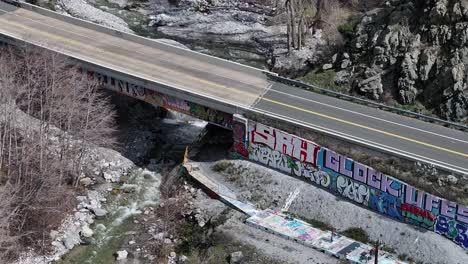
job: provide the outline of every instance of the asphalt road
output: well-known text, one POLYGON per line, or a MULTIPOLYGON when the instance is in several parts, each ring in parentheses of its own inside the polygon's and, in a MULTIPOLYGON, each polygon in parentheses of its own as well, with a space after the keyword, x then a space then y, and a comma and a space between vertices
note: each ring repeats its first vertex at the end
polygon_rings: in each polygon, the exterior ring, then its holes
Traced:
POLYGON ((179 55, 74 25, 30 11, 16 8, 0 2, 0 34, 29 42, 70 56, 85 61, 156 83, 164 84, 186 92, 222 101, 231 105, 263 113, 277 118, 294 121, 304 126, 389 152, 432 163, 450 170, 468 175, 468 133, 425 122, 303 90, 267 80, 266 76, 236 70, 232 67, 224 67, 194 58, 179 55))

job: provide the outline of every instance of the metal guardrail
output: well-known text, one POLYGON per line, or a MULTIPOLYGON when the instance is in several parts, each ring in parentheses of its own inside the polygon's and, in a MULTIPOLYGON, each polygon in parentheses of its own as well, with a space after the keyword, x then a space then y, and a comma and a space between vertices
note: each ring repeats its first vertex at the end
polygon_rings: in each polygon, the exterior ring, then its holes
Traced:
MULTIPOLYGON (((282 77, 272 73, 258 69, 259 73, 264 72, 269 78, 278 82, 287 84, 293 86, 315 91, 324 94, 373 107, 407 116, 413 117, 427 121, 444 125, 463 130, 468 131, 468 125, 465 125, 458 123, 402 109, 386 105, 369 100, 346 94, 329 90, 300 81, 282 77)), ((63 20, 70 23, 89 28, 100 31, 111 35, 119 33, 120 37, 124 36, 124 38, 135 42, 152 46, 158 46, 158 48, 165 48, 169 49, 173 52, 181 52, 187 55, 194 55, 202 59, 210 60, 212 62, 221 63, 225 64, 224 60, 195 52, 182 49, 137 36, 132 34, 125 33, 86 21, 79 19, 61 15, 57 13, 37 6, 26 3, 20 0, 0 0, 1 1, 19 3, 23 8, 40 13, 41 14, 63 20)), ((231 64, 237 69, 248 70, 252 71, 254 68, 234 63, 231 64)))
POLYGON ((51 10, 40 7, 40 6, 28 3, 23 0, 0 0, 0 2, 5 1, 10 1, 15 2, 17 6, 25 9, 45 16, 63 21, 71 24, 89 29, 123 39, 168 52, 188 57, 219 66, 225 67, 229 69, 264 77, 264 71, 256 68, 220 58, 187 49, 182 48, 158 41, 157 39, 152 39, 126 32, 121 31, 79 18, 64 15, 51 10))
POLYGON ((384 110, 391 112, 397 113, 403 115, 420 119, 434 123, 439 123, 445 126, 450 126, 462 130, 468 131, 468 126, 458 123, 426 115, 390 106, 354 96, 330 90, 306 83, 298 80, 294 80, 276 75, 271 73, 267 73, 268 77, 273 80, 278 82, 297 87, 318 92, 357 103, 378 108, 384 110))

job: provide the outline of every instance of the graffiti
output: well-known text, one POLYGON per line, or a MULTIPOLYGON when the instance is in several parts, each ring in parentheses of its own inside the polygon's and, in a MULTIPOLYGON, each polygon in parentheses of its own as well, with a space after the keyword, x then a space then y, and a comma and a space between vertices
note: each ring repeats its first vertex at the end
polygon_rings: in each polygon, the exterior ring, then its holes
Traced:
POLYGON ((207 107, 169 95, 164 94, 121 80, 91 71, 87 71, 88 79, 98 79, 106 88, 120 93, 129 96, 145 101, 151 104, 173 110, 205 120, 211 123, 219 125, 229 129, 232 129, 233 120, 232 115, 207 107))
POLYGON ((368 205, 370 194, 369 188, 366 185, 355 182, 350 179, 343 176, 339 176, 337 179, 337 190, 341 195, 361 204, 368 205))
POLYGON ((442 234, 467 249, 468 239, 468 207, 441 198, 425 192, 370 167, 331 150, 274 128, 251 121, 245 120, 244 124, 235 130, 235 142, 232 147, 238 156, 246 158, 247 152, 249 159, 293 176, 300 177, 307 181, 360 204, 372 210, 396 220, 415 225, 442 234))
POLYGON ((330 186, 331 182, 330 175, 325 172, 321 171, 307 163, 302 163, 298 161, 296 161, 296 166, 295 166, 293 171, 294 175, 300 177, 304 177, 317 184, 323 187, 327 187, 330 186))
POLYGON ((234 151, 244 157, 248 157, 249 155, 249 153, 245 146, 246 145, 242 142, 235 142, 234 145, 234 151))
POLYGON ((454 219, 450 219, 443 216, 438 216, 436 224, 434 226, 434 230, 435 232, 445 236, 452 240, 456 243, 462 246, 463 248, 468 249, 468 226, 458 223, 454 219))
MULTIPOLYGON (((273 150, 265 146, 251 143, 249 149, 249 158, 252 160, 294 176, 303 177, 323 187, 328 187, 331 182, 330 176, 326 172, 321 171, 309 164, 298 161, 281 153, 281 152, 273 150)), ((245 145, 235 143, 234 145, 234 149, 241 148, 245 145)), ((242 149, 239 154, 243 155, 242 149)))
POLYGON ((400 212, 401 200, 398 198, 386 193, 379 190, 371 189, 371 192, 369 204, 369 208, 373 209, 378 212, 382 214, 387 215, 393 218, 401 221, 403 218, 400 212))
POLYGON ((402 204, 401 207, 401 212, 402 216, 406 218, 406 222, 408 222, 413 223, 417 225, 421 224, 422 225, 426 228, 430 228, 434 225, 435 217, 433 214, 427 211, 411 205, 407 204, 402 204))
POLYGON ((253 143, 260 144, 267 146, 271 149, 282 153, 293 158, 303 162, 309 163, 315 166, 316 162, 315 157, 319 148, 315 143, 301 139, 292 135, 270 127, 258 123, 255 127, 250 127, 251 135, 251 139, 253 143))
POLYGON ((246 143, 246 129, 247 121, 245 118, 238 116, 234 116, 233 121, 233 142, 234 140, 232 147, 230 151, 232 157, 237 158, 243 159, 248 158, 249 154, 249 152, 246 143))
POLYGON ((281 171, 290 174, 291 170, 291 163, 289 163, 286 155, 284 155, 278 151, 273 150, 267 147, 255 144, 250 144, 249 151, 249 159, 256 161, 273 168, 281 171))
POLYGON ((238 141, 245 142, 245 124, 239 122, 235 122, 233 126, 233 133, 234 141, 238 141))
POLYGON ((391 177, 377 171, 363 164, 356 162, 351 159, 345 157, 333 151, 327 149, 321 148, 325 154, 325 161, 324 168, 330 170, 335 173, 346 176, 360 182, 380 190, 391 195, 395 197, 399 197, 401 193, 401 183, 391 177))

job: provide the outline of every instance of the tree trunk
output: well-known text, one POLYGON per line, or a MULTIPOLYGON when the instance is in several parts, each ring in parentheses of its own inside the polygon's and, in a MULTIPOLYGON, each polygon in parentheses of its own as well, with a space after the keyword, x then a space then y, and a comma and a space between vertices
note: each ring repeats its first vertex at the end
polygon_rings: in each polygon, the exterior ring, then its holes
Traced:
POLYGON ((295 0, 291 0, 289 1, 290 5, 289 4, 290 12, 291 30, 291 36, 292 40, 293 48, 297 49, 297 36, 295 11, 295 0))
POLYGON ((287 38, 288 52, 292 51, 291 50, 292 42, 291 37, 292 39, 291 32, 291 25, 292 23, 290 13, 290 7, 289 9, 290 1, 292 0, 288 0, 287 2, 286 0, 287 19, 287 38))
POLYGON ((325 1, 321 0, 317 0, 316 5, 316 12, 313 30, 315 34, 316 30, 322 27, 322 16, 324 11, 326 7, 325 5, 325 1))

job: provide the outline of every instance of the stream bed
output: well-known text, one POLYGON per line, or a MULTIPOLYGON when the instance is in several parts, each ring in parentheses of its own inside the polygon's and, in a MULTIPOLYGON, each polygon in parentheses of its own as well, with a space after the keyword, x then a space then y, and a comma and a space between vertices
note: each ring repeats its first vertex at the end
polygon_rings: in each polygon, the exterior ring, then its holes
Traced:
MULTIPOLYGON (((139 234, 141 227, 135 223, 139 217, 149 210, 153 210, 158 205, 159 195, 159 186, 161 182, 161 174, 156 171, 137 169, 128 178, 127 183, 121 184, 116 183, 112 185, 112 189, 106 203, 106 210, 110 213, 102 219, 96 219, 90 227, 94 230, 95 234, 89 241, 84 241, 84 245, 79 245, 66 254, 63 259, 56 264, 77 263, 102 264, 114 262, 116 258, 115 254, 117 251, 124 250, 127 245, 132 244, 129 239, 134 234, 139 234)), ((139 256, 134 254, 133 259, 138 260, 139 256)))
MULTIPOLYGON (((126 176, 121 176, 119 181, 115 183, 103 182, 90 187, 90 190, 96 191, 104 196, 102 207, 108 212, 105 217, 96 217, 89 225, 94 234, 88 238, 81 237, 82 243, 76 246, 61 258, 56 264, 76 264, 80 263, 99 264, 115 263, 117 259, 117 252, 125 250, 126 259, 132 263, 154 263, 151 250, 148 250, 147 239, 152 239, 153 231, 160 223, 156 213, 159 207, 160 197, 160 186, 162 179, 162 173, 172 169, 183 159, 185 148, 197 140, 207 123, 179 114, 169 113, 170 118, 144 118, 134 114, 134 110, 129 110, 132 114, 125 117, 126 120, 120 120, 120 132, 125 135, 119 138, 124 144, 122 152, 127 154, 140 168, 136 167, 126 176)), ((147 115, 148 107, 146 112, 143 116, 147 115)))

